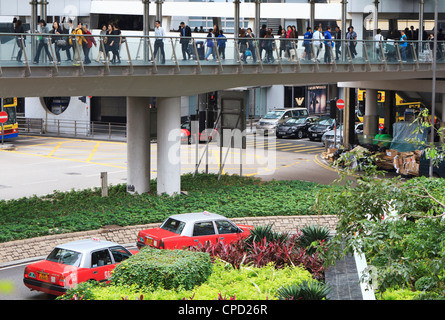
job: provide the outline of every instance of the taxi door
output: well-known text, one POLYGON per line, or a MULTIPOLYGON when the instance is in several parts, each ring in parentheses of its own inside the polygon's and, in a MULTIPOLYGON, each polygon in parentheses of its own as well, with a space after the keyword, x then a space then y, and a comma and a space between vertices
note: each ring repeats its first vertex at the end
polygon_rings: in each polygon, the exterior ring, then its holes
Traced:
POLYGON ((192 245, 196 245, 200 243, 204 245, 206 241, 210 241, 212 243, 216 243, 218 240, 218 236, 216 232, 215 227, 212 221, 207 221, 203 222, 196 222, 194 225, 193 230, 192 241, 192 245))
POLYGON ((90 279, 94 279, 100 282, 107 281, 111 277, 111 273, 115 266, 112 261, 110 253, 108 249, 100 249, 102 250, 95 251, 91 253, 90 279))

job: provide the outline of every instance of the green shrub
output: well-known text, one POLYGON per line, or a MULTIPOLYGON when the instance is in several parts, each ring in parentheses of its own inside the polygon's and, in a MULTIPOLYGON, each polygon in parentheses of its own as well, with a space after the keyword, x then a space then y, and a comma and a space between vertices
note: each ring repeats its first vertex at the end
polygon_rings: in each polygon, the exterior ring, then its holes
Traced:
POLYGON ((217 260, 213 265, 213 271, 209 278, 202 284, 190 290, 182 288, 171 290, 164 288, 159 288, 155 290, 146 287, 121 285, 112 285, 104 287, 99 287, 92 289, 95 300, 117 300, 124 299, 133 300, 140 299, 142 294, 143 300, 180 300, 184 299, 203 300, 216 300, 218 297, 233 298, 237 300, 258 300, 277 299, 276 295, 277 289, 283 286, 294 283, 301 283, 312 279, 311 274, 307 271, 300 267, 289 266, 278 270, 271 264, 262 268, 246 267, 237 270, 221 260, 217 260))
POLYGON ((143 286, 155 289, 161 287, 167 289, 172 289, 182 287, 186 289, 190 289, 206 280, 209 276, 212 270, 210 256, 206 253, 181 250, 160 250, 148 247, 144 247, 139 253, 131 257, 118 265, 113 272, 111 281, 115 284, 121 284, 143 286))
POLYGON ((245 243, 252 244, 253 242, 260 243, 264 240, 267 242, 275 242, 283 243, 287 241, 285 240, 289 239, 289 233, 284 233, 272 230, 273 224, 269 224, 267 225, 261 226, 263 225, 257 226, 250 231, 250 235, 245 239, 245 243))
POLYGON ((327 242, 331 239, 330 230, 325 226, 309 225, 302 228, 300 237, 298 239, 299 245, 307 250, 308 254, 311 254, 315 252, 318 245, 322 242, 327 242))
POLYGON ((376 295, 377 300, 412 300, 416 298, 419 294, 421 292, 415 291, 413 291, 409 289, 389 289, 387 290, 381 294, 376 295))
MULTIPOLYGON (((301 181, 264 181, 260 183, 259 179, 232 175, 222 175, 220 181, 217 174, 200 174, 194 175, 188 174, 181 177, 181 190, 186 190, 189 194, 172 197, 165 195, 158 196, 155 192, 141 195, 127 193, 125 185, 110 186, 109 191, 110 197, 101 197, 100 188, 89 189, 78 191, 58 192, 42 197, 33 197, 14 200, 0 201, 0 242, 4 242, 59 233, 75 232, 98 229, 107 225, 129 226, 161 222, 170 215, 180 213, 206 211, 218 213, 230 218, 239 217, 270 216, 284 215, 288 216, 313 214, 314 195, 320 190, 332 187, 301 181)), ((151 183, 152 190, 156 190, 156 182, 154 179, 151 183)), ((327 212, 323 214, 331 214, 336 211, 327 212)))
POLYGON ((281 287, 277 291, 277 295, 280 300, 323 300, 327 298, 327 296, 331 290, 329 286, 321 282, 316 281, 312 280, 313 281, 305 281, 299 284, 294 284, 281 287))

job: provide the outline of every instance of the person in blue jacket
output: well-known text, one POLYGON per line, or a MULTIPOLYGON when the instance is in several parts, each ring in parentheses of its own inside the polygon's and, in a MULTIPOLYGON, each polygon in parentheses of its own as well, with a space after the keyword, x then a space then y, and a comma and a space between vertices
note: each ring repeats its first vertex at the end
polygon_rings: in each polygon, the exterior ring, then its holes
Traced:
POLYGON ((404 60, 404 63, 407 59, 407 37, 404 30, 401 31, 400 46, 400 50, 403 62, 404 60))
POLYGON ((324 34, 325 42, 324 40, 325 45, 325 49, 324 60, 325 63, 329 64, 332 62, 331 49, 334 45, 334 42, 332 41, 331 28, 332 27, 328 26, 327 29, 324 34))
POLYGON ((224 30, 220 30, 217 38, 218 52, 220 56, 221 59, 225 60, 225 51, 227 39, 224 34, 223 31, 224 30))
POLYGON ((304 58, 308 59, 306 60, 311 60, 312 52, 312 29, 311 27, 307 27, 307 31, 304 35, 304 39, 303 44, 305 48, 303 59, 304 58))

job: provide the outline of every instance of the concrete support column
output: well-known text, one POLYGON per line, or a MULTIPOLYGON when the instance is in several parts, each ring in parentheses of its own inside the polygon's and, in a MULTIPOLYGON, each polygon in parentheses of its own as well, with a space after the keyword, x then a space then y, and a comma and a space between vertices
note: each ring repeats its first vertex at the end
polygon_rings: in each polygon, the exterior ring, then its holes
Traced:
POLYGON ((343 97, 344 95, 345 106, 343 114, 343 144, 346 148, 350 147, 355 144, 355 103, 356 99, 355 94, 355 88, 343 88, 344 92, 343 97))
POLYGON ((181 189, 181 156, 180 152, 181 144, 180 130, 181 110, 181 97, 174 97, 172 98, 157 98, 157 193, 161 194, 165 193, 169 195, 179 194, 181 189))
MULTIPOLYGON (((143 35, 145 36, 149 36, 149 31, 150 27, 149 22, 149 10, 150 0, 142 0, 144 9, 143 18, 143 35)), ((144 61, 149 61, 149 54, 148 39, 145 39, 143 48, 144 50, 144 61)))
POLYGON ((140 194, 150 192, 150 159, 151 155, 150 148, 150 98, 144 97, 127 97, 127 192, 134 192, 140 194))
MULTIPOLYGON (((441 112, 442 116, 441 120, 442 120, 440 124, 440 127, 444 128, 445 126, 445 94, 442 94, 442 108, 441 112)), ((445 138, 444 140, 441 141, 444 142, 445 142, 445 138)))
POLYGON ((261 0, 255 0, 255 16, 254 33, 255 37, 259 38, 260 25, 261 13, 260 15, 261 0))
POLYGON ((364 125, 364 135, 376 135, 378 132, 379 118, 377 110, 377 90, 373 89, 367 89, 366 92, 365 106, 364 125))
POLYGON ((314 26, 315 28, 315 0, 310 0, 310 22, 309 26, 311 27, 313 31, 315 31, 314 26))
MULTIPOLYGON (((38 2, 35 0, 31 0, 30 4, 31 6, 31 11, 30 26, 30 30, 33 34, 36 31, 38 23, 38 19, 37 6, 38 2)), ((31 44, 31 57, 34 58, 36 54, 36 42, 34 37, 32 37, 31 44)))

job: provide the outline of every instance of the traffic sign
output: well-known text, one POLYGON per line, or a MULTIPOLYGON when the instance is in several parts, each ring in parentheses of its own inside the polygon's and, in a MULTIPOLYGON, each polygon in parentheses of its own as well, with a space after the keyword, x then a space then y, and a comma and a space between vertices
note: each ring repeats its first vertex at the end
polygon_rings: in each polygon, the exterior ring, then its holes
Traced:
POLYGON ((337 108, 341 110, 344 108, 345 104, 344 100, 342 99, 338 99, 337 102, 337 108))
POLYGON ((3 112, 0 112, 0 123, 2 123, 2 124, 6 122, 7 120, 8 122, 8 115, 5 111, 1 111, 3 112))

